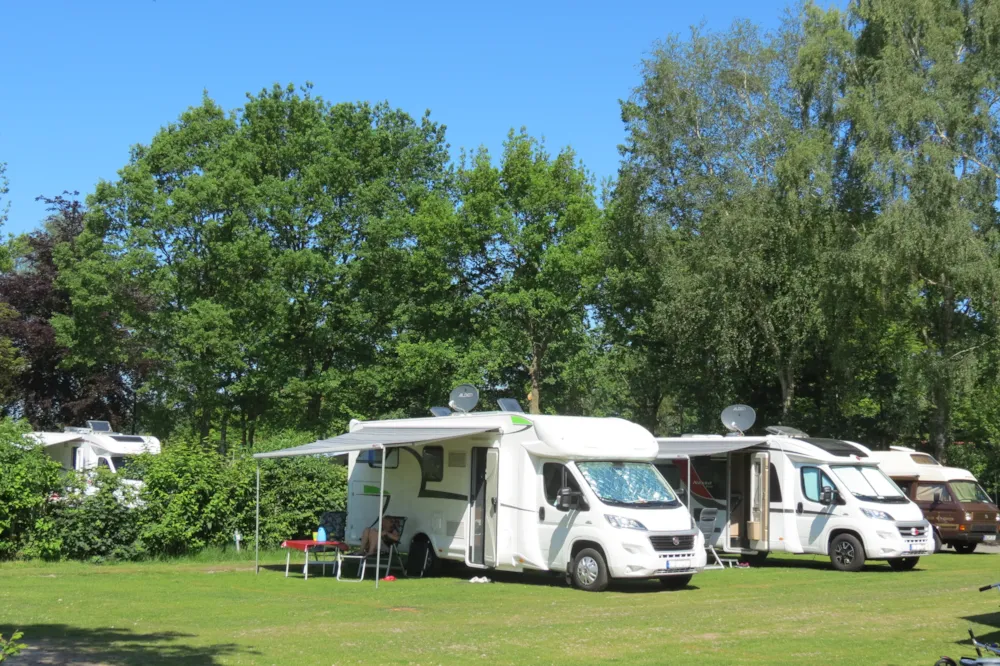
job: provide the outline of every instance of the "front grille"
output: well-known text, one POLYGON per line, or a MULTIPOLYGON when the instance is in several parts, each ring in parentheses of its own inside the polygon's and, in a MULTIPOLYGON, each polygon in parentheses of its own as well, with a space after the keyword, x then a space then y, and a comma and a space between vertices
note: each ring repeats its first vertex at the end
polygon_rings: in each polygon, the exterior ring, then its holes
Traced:
POLYGON ((657 535, 648 537, 655 551, 670 551, 689 550, 694 547, 695 535, 691 534, 681 534, 677 535, 657 535))
POLYGON ((985 534, 993 534, 997 533, 997 525, 995 524, 992 525, 988 524, 975 524, 970 527, 970 531, 974 533, 985 534))
POLYGON ((898 525, 898 529, 901 535, 905 537, 924 537, 927 533, 927 525, 912 525, 908 526, 898 525))

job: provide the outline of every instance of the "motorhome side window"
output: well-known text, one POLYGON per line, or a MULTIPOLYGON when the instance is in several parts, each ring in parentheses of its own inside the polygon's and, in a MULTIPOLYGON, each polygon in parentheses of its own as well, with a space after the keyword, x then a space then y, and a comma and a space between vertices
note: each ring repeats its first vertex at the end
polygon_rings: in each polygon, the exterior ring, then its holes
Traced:
MULTIPOLYGON (((358 458, 359 462, 367 462, 369 467, 378 468, 381 466, 383 455, 383 450, 373 449, 361 453, 358 458)), ((394 469, 398 467, 399 455, 399 448, 391 448, 385 456, 386 464, 386 469, 394 469)))
POLYGON ((443 480, 444 460, 443 446, 425 446, 423 452, 422 471, 424 480, 431 482, 439 482, 443 480))
POLYGON ((922 501, 933 502, 938 495, 941 502, 949 502, 953 501, 950 493, 946 484, 940 483, 918 483, 915 497, 916 501, 922 501))
POLYGON ((806 499, 816 502, 820 501, 821 494, 823 487, 828 487, 835 490, 837 487, 827 474, 818 468, 814 467, 803 467, 801 472, 803 493, 806 499))
POLYGON ((110 469, 110 465, 108 461, 105 457, 99 457, 98 460, 98 467, 108 469, 110 469))
POLYGON ((543 480, 545 497, 547 502, 553 506, 556 506, 556 500, 558 492, 561 488, 568 487, 573 491, 580 492, 580 487, 573 476, 565 465, 558 463, 545 463, 543 466, 543 480))
POLYGON ((769 463, 769 502, 782 502, 782 498, 780 485, 777 471, 775 466, 773 463, 769 463))

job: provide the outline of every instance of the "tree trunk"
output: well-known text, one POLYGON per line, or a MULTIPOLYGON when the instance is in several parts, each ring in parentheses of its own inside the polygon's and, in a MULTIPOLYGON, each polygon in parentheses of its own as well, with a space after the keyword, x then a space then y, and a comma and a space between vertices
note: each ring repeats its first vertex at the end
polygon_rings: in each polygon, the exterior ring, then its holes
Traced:
POLYGON ((791 410, 792 402, 795 394, 796 384, 793 370, 790 367, 786 366, 778 370, 778 377, 781 389, 782 397, 782 423, 787 425, 787 419, 791 410))
POLYGON ((950 405, 947 386, 945 382, 938 380, 932 389, 933 407, 931 418, 931 443, 933 447, 933 455, 939 462, 946 463, 945 449, 950 428, 950 405))
POLYGON ((541 358, 543 353, 542 346, 538 344, 533 344, 533 351, 530 369, 529 370, 531 385, 529 411, 532 414, 541 414, 539 401, 540 397, 541 369, 541 358))
POLYGON ((227 452, 227 437, 228 423, 230 416, 230 411, 226 408, 223 412, 220 430, 220 436, 219 451, 224 457, 227 452))

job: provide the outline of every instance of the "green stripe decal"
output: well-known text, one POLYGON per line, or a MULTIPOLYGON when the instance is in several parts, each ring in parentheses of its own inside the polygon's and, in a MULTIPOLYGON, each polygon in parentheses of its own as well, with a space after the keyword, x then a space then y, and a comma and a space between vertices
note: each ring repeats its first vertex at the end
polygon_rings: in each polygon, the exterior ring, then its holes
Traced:
POLYGON ((517 425, 526 425, 528 426, 533 425, 531 421, 525 417, 519 416, 511 416, 512 424, 517 425))
MULTIPOLYGON (((377 486, 363 485, 363 494, 370 495, 379 495, 379 487, 377 486)), ((389 495, 389 493, 385 491, 384 495, 389 495)))

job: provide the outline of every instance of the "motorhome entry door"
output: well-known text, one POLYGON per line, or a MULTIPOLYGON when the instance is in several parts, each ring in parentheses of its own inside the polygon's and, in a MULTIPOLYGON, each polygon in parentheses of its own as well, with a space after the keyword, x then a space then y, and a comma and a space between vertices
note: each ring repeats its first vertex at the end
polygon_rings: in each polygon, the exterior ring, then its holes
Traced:
POLYGON ((470 503, 472 518, 470 522, 469 557, 470 564, 491 567, 496 566, 498 502, 498 473, 499 449, 488 447, 473 447, 472 452, 472 473, 470 503))

